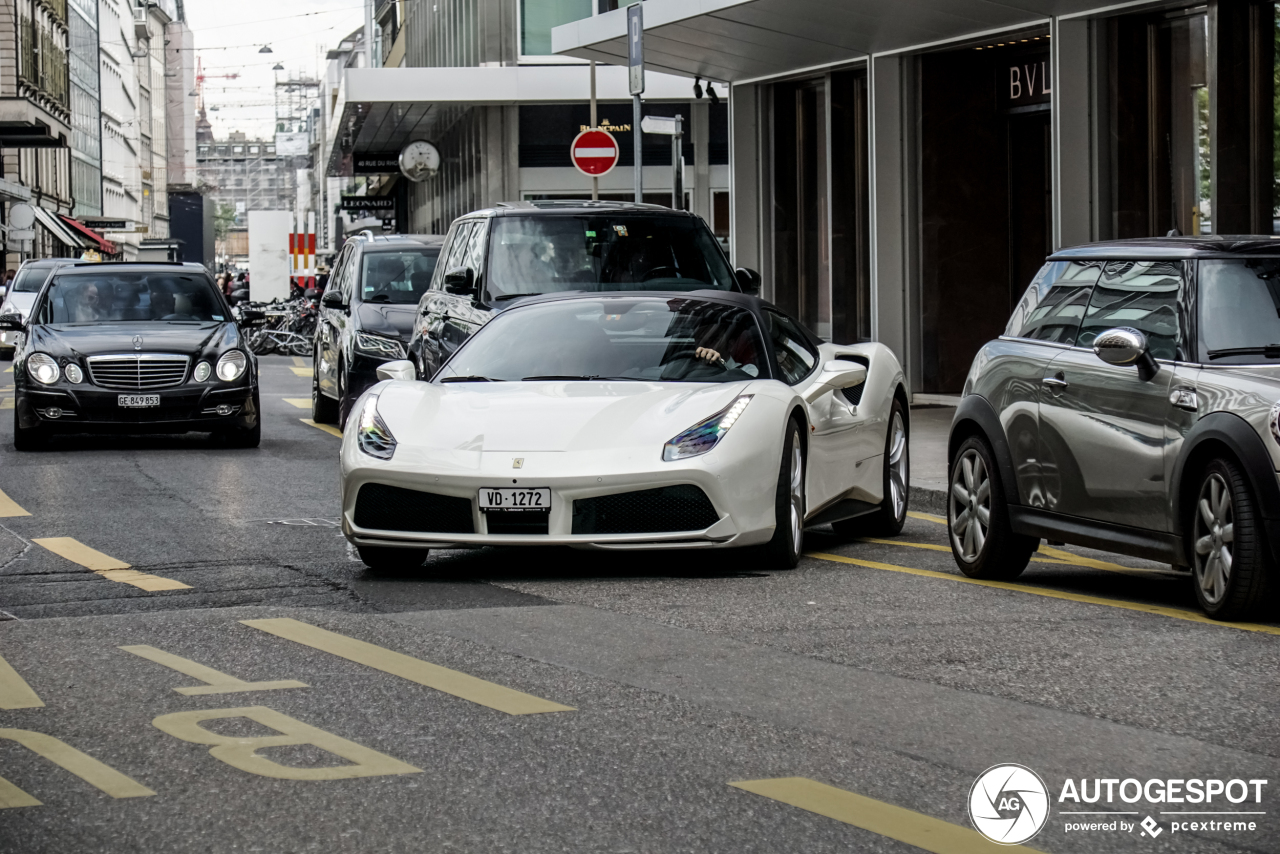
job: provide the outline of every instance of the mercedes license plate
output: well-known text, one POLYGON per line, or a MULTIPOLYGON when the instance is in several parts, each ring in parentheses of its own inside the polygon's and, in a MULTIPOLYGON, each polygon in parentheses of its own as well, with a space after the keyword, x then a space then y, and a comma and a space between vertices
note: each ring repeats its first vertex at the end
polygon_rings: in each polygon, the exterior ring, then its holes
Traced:
POLYGON ((551 504, 551 490, 547 488, 481 488, 478 495, 479 505, 482 510, 508 510, 549 511, 551 504))
POLYGON ((160 395, 118 395, 118 406, 128 408, 135 408, 158 407, 160 404, 160 395))

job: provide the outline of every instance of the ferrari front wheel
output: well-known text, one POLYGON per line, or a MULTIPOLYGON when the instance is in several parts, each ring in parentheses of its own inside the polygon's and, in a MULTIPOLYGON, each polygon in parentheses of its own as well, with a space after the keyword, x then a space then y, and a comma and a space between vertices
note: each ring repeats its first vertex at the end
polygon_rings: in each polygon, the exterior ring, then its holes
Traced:
POLYGON ((765 561, 770 568, 791 569, 798 565, 802 552, 803 544, 805 505, 805 457, 800 427, 793 418, 788 422, 775 496, 775 531, 773 537, 762 549, 765 561))

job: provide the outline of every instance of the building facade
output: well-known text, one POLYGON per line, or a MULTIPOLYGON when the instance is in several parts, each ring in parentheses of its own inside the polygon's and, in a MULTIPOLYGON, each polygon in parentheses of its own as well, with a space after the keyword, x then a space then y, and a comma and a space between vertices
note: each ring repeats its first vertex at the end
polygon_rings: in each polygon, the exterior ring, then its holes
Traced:
MULTIPOLYGON (((1244 0, 1168 3, 1045 0, 1002 8, 974 1, 728 0, 697 6, 678 0, 645 0, 646 68, 731 84, 732 247, 735 263, 762 270, 767 296, 837 341, 881 340, 902 356, 915 394, 951 395, 960 391, 972 357, 983 342, 1001 333, 1010 310, 1048 253, 1059 247, 1102 239, 1179 234, 1277 233, 1277 5, 1244 0)), ((554 30, 552 47, 562 55, 625 63, 626 13, 611 12, 554 30)))
POLYGON ((214 140, 211 136, 197 141, 196 148, 197 173, 202 190, 210 196, 218 207, 229 206, 236 215, 238 224, 247 224, 246 214, 251 211, 268 210, 293 210, 296 200, 296 172, 291 158, 277 155, 276 140, 248 139, 243 132, 231 132, 225 140, 214 140))
MULTIPOLYGON (((444 233, 455 217, 498 202, 564 197, 590 198, 593 182, 573 166, 569 154, 573 138, 589 125, 590 70, 587 62, 551 55, 551 32, 556 24, 599 15, 601 5, 593 0, 440 0, 428 6, 380 2, 375 11, 376 40, 368 60, 342 69, 328 116, 322 166, 329 177, 366 178, 362 193, 395 197, 396 229, 418 233, 444 233), (400 177, 395 159, 405 144, 419 139, 433 143, 441 154, 442 168, 419 184, 400 177)), ((728 239, 728 106, 695 97, 694 80, 661 73, 650 74, 645 103, 645 114, 684 117, 685 206, 704 216, 728 239)), ((622 153, 617 168, 599 181, 601 199, 633 199, 633 117, 625 69, 614 66, 597 70, 598 123, 613 132, 622 153)), ((643 142, 645 201, 671 205, 674 169, 669 136, 645 135, 643 142)))

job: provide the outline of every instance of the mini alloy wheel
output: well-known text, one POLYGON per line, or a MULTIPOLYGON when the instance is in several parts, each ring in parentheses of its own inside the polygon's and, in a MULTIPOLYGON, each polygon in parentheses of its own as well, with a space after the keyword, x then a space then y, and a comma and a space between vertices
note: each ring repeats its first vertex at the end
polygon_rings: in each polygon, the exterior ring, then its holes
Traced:
POLYGON ((1220 458, 1211 461, 1203 471, 1186 530, 1191 534, 1189 546, 1196 597, 1206 614, 1216 619, 1237 620, 1252 618, 1273 607, 1272 598, 1275 575, 1274 560, 1268 548, 1250 485, 1242 469, 1232 460, 1220 458))
POLYGON ((1011 579, 1022 573, 1039 544, 1039 538, 1016 534, 1010 526, 1008 509, 992 451, 982 436, 971 436, 957 448, 951 471, 947 520, 951 546, 957 565, 966 576, 984 579, 1011 579))

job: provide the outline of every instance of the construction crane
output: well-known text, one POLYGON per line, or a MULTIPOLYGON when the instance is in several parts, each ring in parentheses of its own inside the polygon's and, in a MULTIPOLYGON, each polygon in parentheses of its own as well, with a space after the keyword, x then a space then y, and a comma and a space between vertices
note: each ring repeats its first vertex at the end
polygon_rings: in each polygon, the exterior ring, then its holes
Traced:
POLYGON ((197 71, 195 79, 196 83, 197 104, 196 109, 198 113, 204 109, 204 81, 207 79, 238 79, 241 73, 237 72, 226 74, 205 74, 202 70, 202 64, 201 59, 197 56, 197 71))

